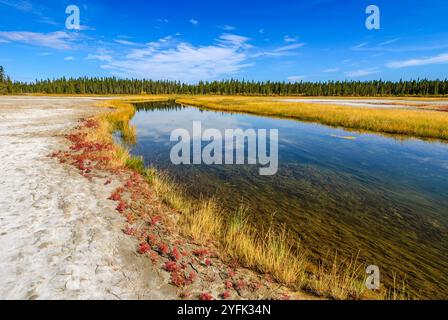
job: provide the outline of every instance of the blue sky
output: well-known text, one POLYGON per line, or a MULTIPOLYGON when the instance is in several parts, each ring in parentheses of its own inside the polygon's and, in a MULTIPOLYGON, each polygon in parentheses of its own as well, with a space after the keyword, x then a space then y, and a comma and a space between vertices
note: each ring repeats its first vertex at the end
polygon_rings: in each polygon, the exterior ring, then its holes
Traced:
POLYGON ((77 1, 45 0, 36 1, 20 0, 0 0, 0 63, 14 79, 23 81, 64 76, 111 76, 179 80, 188 82, 234 78, 251 80, 316 81, 353 79, 358 80, 382 79, 391 80, 425 78, 446 78, 448 74, 448 9, 445 0, 351 0, 237 1, 233 0, 219 1, 111 1, 99 0, 77 1), (66 30, 66 7, 73 4, 81 9, 81 31, 66 30), (381 9, 381 30, 369 30, 365 27, 366 7, 373 4, 381 9))

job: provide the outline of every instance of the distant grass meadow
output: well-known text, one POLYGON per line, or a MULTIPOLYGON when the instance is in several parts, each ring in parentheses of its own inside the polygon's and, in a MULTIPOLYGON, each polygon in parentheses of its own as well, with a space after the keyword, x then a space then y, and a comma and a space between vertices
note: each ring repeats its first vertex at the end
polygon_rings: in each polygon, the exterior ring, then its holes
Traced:
POLYGON ((353 130, 368 131, 387 134, 392 134, 429 139, 448 140, 448 112, 423 110, 383 109, 365 108, 358 108, 325 104, 308 104, 304 102, 283 102, 265 98, 243 97, 203 96, 193 96, 191 97, 183 97, 176 100, 178 103, 188 105, 222 111, 247 113, 288 118, 311 122, 315 122, 330 126, 341 127, 353 130))
MULTIPOLYGON (((233 213, 224 212, 214 199, 193 200, 187 196, 185 191, 164 174, 145 167, 142 157, 133 157, 124 145, 117 145, 111 158, 111 164, 116 167, 127 167, 143 175, 164 202, 180 213, 179 228, 184 234, 206 244, 211 241, 218 247, 223 259, 229 261, 236 260, 244 266, 260 272, 269 274, 277 281, 297 290, 305 290, 326 298, 341 299, 409 299, 404 283, 392 288, 383 288, 379 291, 368 291, 364 285, 365 277, 365 267, 354 257, 350 260, 338 259, 336 255, 324 256, 318 266, 312 265, 305 252, 295 243, 291 243, 291 239, 285 229, 265 226, 262 233, 247 217, 244 207, 233 213)), ((259 99, 240 97, 183 97, 177 98, 178 103, 225 111, 257 113, 265 115, 289 117, 304 120, 323 122, 333 125, 346 124, 358 129, 380 130, 403 134, 407 132, 434 138, 447 137, 448 115, 431 111, 362 110, 344 107, 307 105, 300 103, 285 104, 259 99), (435 130, 428 125, 431 117, 438 117, 435 130), (400 120, 401 115, 406 117, 400 120)), ((112 134, 119 133, 124 141, 132 144, 136 139, 136 129, 128 124, 136 111, 131 103, 147 101, 168 101, 174 96, 126 96, 116 100, 101 102, 100 105, 109 109, 97 117, 99 126, 87 134, 90 141, 113 142, 112 134)))

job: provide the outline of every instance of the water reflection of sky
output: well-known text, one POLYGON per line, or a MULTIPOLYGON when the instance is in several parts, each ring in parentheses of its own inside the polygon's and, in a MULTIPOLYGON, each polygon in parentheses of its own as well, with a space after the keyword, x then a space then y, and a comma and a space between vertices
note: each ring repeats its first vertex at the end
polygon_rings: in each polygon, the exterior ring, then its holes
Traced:
POLYGON ((390 272, 401 272, 405 269, 421 281, 434 282, 431 275, 438 274, 440 268, 448 269, 447 248, 440 239, 446 238, 448 231, 448 144, 437 142, 427 142, 416 139, 400 140, 376 134, 359 133, 311 123, 249 115, 202 111, 196 108, 187 107, 168 110, 151 109, 147 111, 138 111, 132 121, 137 127, 138 141, 131 152, 144 156, 146 164, 166 170, 194 196, 215 196, 223 207, 231 211, 243 203, 248 206, 256 217, 253 221, 265 221, 266 215, 275 215, 276 221, 286 224, 288 229, 306 247, 312 247, 314 252, 324 254, 330 248, 346 254, 356 254, 360 252, 366 260, 373 258, 390 272), (192 131, 193 121, 201 121, 203 129, 219 129, 222 133, 226 129, 279 129, 279 170, 275 176, 260 176, 258 172, 259 166, 217 165, 172 165, 170 161, 170 149, 177 142, 169 142, 172 130, 180 128, 192 131), (436 270, 430 261, 438 261, 444 265, 436 270))
MULTIPOLYGON (((279 129, 279 162, 280 166, 290 163, 302 162, 354 173, 361 167, 364 175, 367 168, 372 175, 388 177, 392 176, 396 178, 428 186, 436 182, 440 186, 436 189, 448 188, 447 176, 448 160, 448 145, 437 142, 426 142, 416 139, 398 140, 373 134, 362 134, 315 124, 247 115, 219 113, 200 110, 196 108, 185 108, 177 111, 156 110, 148 112, 143 111, 137 112, 131 123, 138 127, 138 148, 157 145, 157 150, 167 157, 165 161, 169 161, 169 150, 176 142, 170 142, 170 135, 173 130, 179 128, 185 129, 192 133, 193 121, 201 121, 203 130, 211 128, 220 130, 223 134, 225 129, 260 129, 279 129), (355 139, 344 139, 348 136, 355 139)), ((157 158, 161 158, 160 153, 157 158)))

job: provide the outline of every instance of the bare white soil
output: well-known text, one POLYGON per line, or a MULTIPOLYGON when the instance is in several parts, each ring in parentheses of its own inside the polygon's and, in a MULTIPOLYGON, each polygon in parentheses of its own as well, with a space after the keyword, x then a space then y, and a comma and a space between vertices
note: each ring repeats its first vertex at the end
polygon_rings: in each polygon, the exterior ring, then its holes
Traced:
POLYGON ((96 99, 88 98, 0 97, 0 299, 176 299, 176 292, 151 265, 149 261, 135 253, 136 242, 121 231, 124 224, 123 218, 114 210, 116 204, 107 199, 115 185, 105 186, 101 178, 90 182, 79 174, 74 167, 62 164, 47 156, 54 151, 65 148, 67 143, 63 135, 76 125, 77 119, 98 112, 93 106, 96 99))
POLYGON ((312 104, 327 104, 344 106, 357 107, 377 108, 386 109, 417 109, 417 106, 423 104, 429 106, 443 106, 448 104, 447 100, 442 101, 424 100, 398 99, 400 100, 386 99, 336 99, 326 98, 322 99, 308 98, 295 98, 293 99, 278 99, 278 101, 283 102, 304 102, 312 104))

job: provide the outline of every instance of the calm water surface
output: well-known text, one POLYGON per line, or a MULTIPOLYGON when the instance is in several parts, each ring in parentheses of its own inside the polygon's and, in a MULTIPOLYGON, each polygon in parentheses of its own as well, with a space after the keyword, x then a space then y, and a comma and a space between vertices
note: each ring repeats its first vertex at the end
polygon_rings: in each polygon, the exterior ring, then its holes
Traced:
POLYGON ((296 240, 310 252, 310 256, 316 260, 331 251, 347 257, 359 254, 363 262, 379 265, 387 282, 394 273, 405 276, 411 291, 423 297, 448 297, 448 144, 411 139, 401 140, 374 134, 362 134, 310 123, 257 116, 206 111, 191 107, 183 107, 171 102, 136 104, 138 110, 131 123, 137 127, 138 140, 131 153, 143 156, 147 165, 165 170, 178 182, 188 187, 188 191, 192 197, 213 196, 230 212, 243 204, 249 207, 253 223, 264 224, 272 218, 275 223, 285 224, 296 240), (275 176, 259 176, 258 166, 192 165, 175 166, 170 163, 170 151, 175 142, 170 142, 170 133, 177 128, 183 128, 192 132, 192 121, 202 121, 202 129, 213 128, 222 130, 236 128, 279 129, 279 170, 275 176), (343 139, 348 136, 356 139, 343 139))

